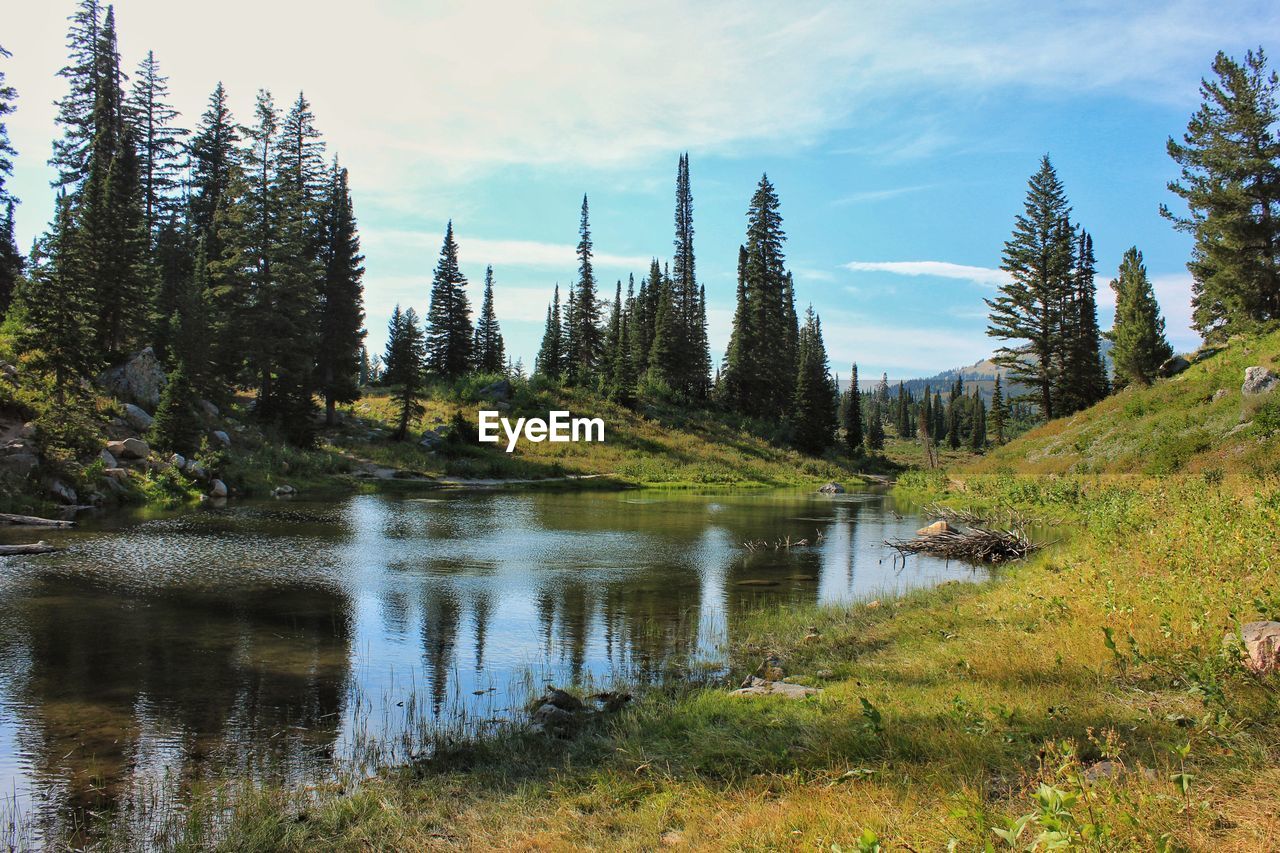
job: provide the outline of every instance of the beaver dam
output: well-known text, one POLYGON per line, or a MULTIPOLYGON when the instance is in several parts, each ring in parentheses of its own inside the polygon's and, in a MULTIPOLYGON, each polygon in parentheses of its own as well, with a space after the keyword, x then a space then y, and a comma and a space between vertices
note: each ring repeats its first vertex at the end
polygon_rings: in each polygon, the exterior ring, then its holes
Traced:
POLYGON ((1018 516, 1010 516, 1001 524, 994 524, 970 512, 935 506, 925 507, 925 513, 940 520, 917 531, 915 538, 886 540, 886 544, 902 555, 921 554, 976 563, 996 564, 1023 559, 1048 544, 1034 540, 1027 531, 1030 526, 1029 520, 1018 516))

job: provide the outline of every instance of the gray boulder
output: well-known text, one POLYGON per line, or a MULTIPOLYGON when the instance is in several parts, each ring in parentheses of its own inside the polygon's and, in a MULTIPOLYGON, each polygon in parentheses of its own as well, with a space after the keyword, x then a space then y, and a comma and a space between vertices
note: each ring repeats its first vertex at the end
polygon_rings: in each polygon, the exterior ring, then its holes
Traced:
POLYGON ((295 488, 287 484, 283 484, 273 489, 273 495, 276 497, 286 497, 295 495, 297 491, 295 488))
POLYGON ((846 491, 842 485, 834 482, 829 482, 818 489, 819 493, 826 494, 844 494, 846 491))
POLYGON ((187 460, 185 471, 188 475, 197 480, 203 481, 207 476, 205 469, 194 460, 187 460))
POLYGON ((448 437, 448 430, 444 426, 436 429, 429 429, 424 431, 422 438, 419 443, 423 448, 434 449, 445 443, 448 437))
POLYGON ((217 441, 225 448, 229 448, 231 445, 231 439, 227 432, 220 430, 212 431, 212 437, 217 441))
POLYGON ((124 407, 125 411, 124 418, 126 422, 140 433, 145 433, 151 428, 153 421, 152 416, 138 406, 131 403, 126 403, 124 407))
POLYGON ((106 449, 116 460, 141 460, 146 458, 150 451, 146 442, 137 438, 130 437, 122 440, 108 442, 106 449))
POLYGON ((1266 368, 1259 366, 1246 367, 1242 391, 1245 396, 1255 396, 1269 393, 1280 386, 1280 378, 1266 368))
POLYGON ((50 495, 59 501, 65 504, 72 505, 76 504, 78 497, 76 492, 73 488, 59 480, 52 480, 47 483, 47 488, 50 495))
POLYGON ((120 399, 153 411, 159 403, 160 395, 167 382, 165 371, 152 349, 147 347, 130 358, 127 362, 102 372, 97 378, 98 385, 120 399))
POLYGON ((225 498, 228 494, 228 490, 224 482, 218 478, 211 481, 209 495, 213 498, 225 498))
POLYGON ((1167 378, 1179 374, 1189 368, 1191 364, 1185 356, 1175 355, 1162 363, 1157 370, 1159 376, 1167 378))
POLYGON ((99 455, 99 459, 103 462, 104 468, 109 469, 118 467, 118 461, 112 453, 108 449, 103 449, 99 455))
POLYGON ((212 419, 219 417, 220 411, 218 407, 207 399, 201 399, 198 404, 201 411, 204 415, 212 419))
POLYGON ((478 396, 482 399, 492 401, 505 401, 509 399, 512 393, 512 385, 508 380, 503 379, 484 387, 478 392, 478 396))
POLYGON ((532 715, 533 722, 544 729, 553 730, 561 730, 573 724, 575 718, 573 714, 549 703, 540 706, 532 715))
POLYGON ((790 699, 797 699, 820 694, 821 689, 780 681, 768 681, 752 676, 746 685, 738 689, 731 691, 730 695, 737 696, 779 696, 790 699))
POLYGON ((175 452, 169 459, 169 464, 179 471, 184 471, 186 466, 186 459, 181 455, 175 452))
POLYGON ((0 473, 16 478, 25 478, 39 465, 39 459, 33 448, 28 447, 20 442, 12 442, 0 452, 0 473))

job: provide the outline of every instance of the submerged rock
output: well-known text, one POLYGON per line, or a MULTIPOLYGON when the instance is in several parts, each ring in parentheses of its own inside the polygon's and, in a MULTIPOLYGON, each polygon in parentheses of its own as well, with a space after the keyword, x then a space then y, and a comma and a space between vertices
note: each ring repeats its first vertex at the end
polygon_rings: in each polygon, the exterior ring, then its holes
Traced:
POLYGON ((829 482, 819 488, 818 492, 824 494, 843 494, 847 492, 841 484, 834 482, 829 482))
POLYGON ((1245 396, 1255 396, 1269 393, 1280 386, 1280 378, 1266 368, 1259 366, 1246 367, 1242 391, 1245 396))

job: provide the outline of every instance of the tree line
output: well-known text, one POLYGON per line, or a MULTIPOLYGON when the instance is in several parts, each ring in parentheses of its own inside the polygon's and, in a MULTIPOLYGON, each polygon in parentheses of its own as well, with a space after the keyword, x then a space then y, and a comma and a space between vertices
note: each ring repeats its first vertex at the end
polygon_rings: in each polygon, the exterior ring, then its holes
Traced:
MULTIPOLYGON (((56 198, 52 222, 24 262, 12 243, 12 198, 8 194, 0 256, 16 255, 19 261, 0 264, 0 294, 8 332, 27 371, 47 378, 60 401, 80 395, 79 379, 151 345, 171 375, 157 420, 177 431, 160 436, 168 446, 189 451, 196 440, 194 408, 201 397, 225 402, 242 386, 255 389, 255 415, 299 443, 311 438, 316 397, 323 398, 330 421, 337 404, 356 399, 364 333, 362 259, 347 170, 325 156, 325 144, 304 93, 282 112, 268 91, 258 92, 252 123, 244 127, 232 117, 225 88, 219 83, 193 131, 180 127, 154 53, 148 52, 130 81, 121 66, 113 7, 82 0, 70 20, 65 94, 56 104, 60 137, 53 142, 56 198)), ((4 139, 0 175, 10 174, 12 150, 4 139)), ((11 111, 15 94, 7 87, 0 94, 0 110, 11 111)))

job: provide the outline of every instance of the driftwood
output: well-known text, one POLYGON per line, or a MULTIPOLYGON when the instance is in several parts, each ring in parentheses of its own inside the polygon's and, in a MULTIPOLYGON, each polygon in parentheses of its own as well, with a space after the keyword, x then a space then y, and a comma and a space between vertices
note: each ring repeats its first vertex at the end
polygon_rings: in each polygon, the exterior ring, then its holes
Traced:
POLYGON ((886 544, 903 554, 923 553, 944 558, 995 564, 1024 558, 1043 547, 1043 543, 1035 542, 1019 527, 1003 530, 972 525, 966 530, 951 528, 921 534, 913 539, 886 540, 886 544))
POLYGON ((66 528, 75 526, 75 521, 50 519, 30 516, 4 513, 0 513, 0 524, 10 525, 33 526, 66 528))
POLYGON ((50 545, 42 541, 36 543, 12 545, 0 545, 0 556, 26 555, 33 554, 44 554, 57 552, 63 550, 61 547, 50 545))

